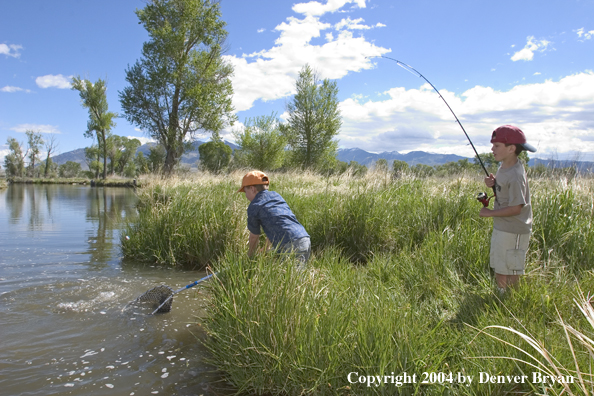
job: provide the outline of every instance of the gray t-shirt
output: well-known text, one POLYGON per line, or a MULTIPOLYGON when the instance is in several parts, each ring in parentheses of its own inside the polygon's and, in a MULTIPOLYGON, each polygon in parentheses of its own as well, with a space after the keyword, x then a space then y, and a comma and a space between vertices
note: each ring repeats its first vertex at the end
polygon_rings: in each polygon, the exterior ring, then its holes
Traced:
POLYGON ((523 205, 520 215, 505 217, 494 217, 494 229, 505 232, 516 234, 527 234, 531 232, 532 224, 532 212, 529 188, 526 173, 521 162, 519 160, 514 166, 505 169, 499 168, 496 175, 497 193, 494 209, 498 209, 512 206, 523 205))

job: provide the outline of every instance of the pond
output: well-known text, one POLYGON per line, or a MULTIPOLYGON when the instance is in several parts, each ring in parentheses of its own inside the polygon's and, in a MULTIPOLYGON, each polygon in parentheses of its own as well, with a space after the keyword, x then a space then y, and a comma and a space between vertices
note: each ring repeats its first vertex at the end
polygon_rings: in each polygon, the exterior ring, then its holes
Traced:
POLYGON ((134 308, 124 310, 125 305, 152 287, 163 284, 178 289, 206 275, 204 271, 180 271, 123 261, 120 249, 120 233, 126 221, 136 216, 134 190, 126 188, 95 188, 77 185, 38 185, 14 184, 0 191, 0 324, 1 332, 0 365, 0 393, 10 395, 212 395, 223 393, 215 375, 204 361, 206 353, 198 340, 205 335, 198 322, 204 314, 205 296, 198 287, 181 292, 175 296, 171 313, 152 315, 134 308))

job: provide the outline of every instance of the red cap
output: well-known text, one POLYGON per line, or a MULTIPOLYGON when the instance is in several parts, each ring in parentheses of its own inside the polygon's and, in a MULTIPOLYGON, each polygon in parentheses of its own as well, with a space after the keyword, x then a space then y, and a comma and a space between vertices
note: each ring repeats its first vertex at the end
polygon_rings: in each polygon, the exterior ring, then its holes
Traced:
POLYGON ((259 185, 269 185, 269 180, 268 176, 264 173, 259 171, 251 171, 246 174, 243 178, 241 188, 236 192, 244 192, 246 186, 259 185))
POLYGON ((526 142, 525 136, 521 129, 517 127, 510 125, 506 125, 498 127, 494 130, 492 134, 491 143, 495 143, 497 142, 507 144, 513 144, 519 146, 523 149, 532 152, 536 152, 536 148, 526 142))

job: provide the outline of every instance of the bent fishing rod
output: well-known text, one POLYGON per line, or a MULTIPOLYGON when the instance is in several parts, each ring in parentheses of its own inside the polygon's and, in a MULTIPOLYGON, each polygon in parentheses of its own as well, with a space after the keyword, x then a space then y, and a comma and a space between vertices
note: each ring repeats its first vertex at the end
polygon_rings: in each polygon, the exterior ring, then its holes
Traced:
MULTIPOLYGON (((395 59, 389 57, 383 56, 378 57, 394 61, 401 67, 414 75, 423 79, 431 86, 443 101, 446 105, 454 117, 456 121, 461 128, 475 153, 477 158, 487 177, 491 176, 490 175, 485 166, 480 156, 460 121, 450 106, 445 99, 434 85, 423 75, 411 66, 405 63, 395 59)), ((482 202, 484 206, 488 206, 489 198, 481 197, 482 192, 477 199, 482 202)), ((494 197, 496 194, 496 189, 493 185, 493 189, 494 197)), ((370 56, 365 58, 371 58, 370 56)))

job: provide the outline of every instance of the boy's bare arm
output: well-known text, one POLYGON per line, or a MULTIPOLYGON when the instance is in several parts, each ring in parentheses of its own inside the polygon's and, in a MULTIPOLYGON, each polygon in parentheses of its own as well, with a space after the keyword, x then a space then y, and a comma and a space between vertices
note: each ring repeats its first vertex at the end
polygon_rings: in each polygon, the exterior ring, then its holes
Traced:
POLYGON ((508 207, 497 209, 481 208, 479 215, 481 217, 506 217, 515 216, 520 214, 523 206, 523 204, 519 205, 511 206, 508 207))
POLYGON ((257 248, 259 240, 259 235, 256 234, 250 233, 248 241, 248 257, 252 257, 254 254, 257 248))

